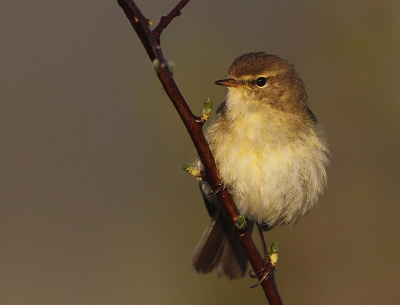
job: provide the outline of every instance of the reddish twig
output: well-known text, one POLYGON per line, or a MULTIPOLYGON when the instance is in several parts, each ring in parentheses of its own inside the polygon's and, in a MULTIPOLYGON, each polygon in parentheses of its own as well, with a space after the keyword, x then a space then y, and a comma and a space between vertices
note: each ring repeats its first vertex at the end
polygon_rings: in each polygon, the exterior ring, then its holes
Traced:
POLYGON ((154 36, 158 42, 159 44, 160 42, 160 37, 162 32, 169 24, 173 19, 182 14, 180 10, 191 0, 181 0, 173 10, 166 16, 162 16, 160 21, 158 25, 154 28, 153 33, 154 36))
MULTIPOLYGON (((168 68, 168 62, 164 59, 160 45, 160 35, 173 19, 181 14, 180 9, 184 7, 190 0, 181 0, 175 8, 166 16, 161 18, 160 22, 152 32, 149 26, 152 22, 145 18, 133 0, 118 0, 119 4, 123 9, 141 41, 149 57, 153 62, 157 61, 156 71, 165 91, 179 114, 190 136, 200 158, 204 166, 206 175, 204 179, 215 190, 220 188, 221 182, 219 178, 214 159, 211 152, 202 130, 203 123, 198 116, 193 115, 175 82, 168 68)), ((264 262, 251 237, 249 230, 241 231, 237 230, 238 236, 251 265, 255 271, 261 270, 264 266, 264 262)), ((229 192, 225 189, 217 193, 218 198, 232 224, 236 224, 239 212, 229 192)), ((273 272, 268 279, 264 282, 261 285, 268 300, 271 305, 278 305, 283 304, 278 292, 273 272)), ((261 280, 262 275, 258 276, 261 280)))

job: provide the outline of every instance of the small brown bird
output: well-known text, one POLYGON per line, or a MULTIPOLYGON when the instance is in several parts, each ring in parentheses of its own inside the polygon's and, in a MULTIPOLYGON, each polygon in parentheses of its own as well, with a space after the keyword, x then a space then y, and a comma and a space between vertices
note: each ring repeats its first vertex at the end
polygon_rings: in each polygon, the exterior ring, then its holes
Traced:
MULTIPOLYGON (((223 185, 231 194, 239 210, 249 221, 266 228, 293 223, 314 206, 326 185, 327 179, 325 168, 328 163, 329 153, 322 129, 317 123, 316 118, 308 106, 307 96, 302 79, 291 64, 280 57, 261 52, 245 54, 236 59, 229 69, 227 79, 216 81, 218 85, 226 86, 228 90, 226 101, 222 103, 206 131, 205 135, 215 159, 223 185)), ((241 246, 215 196, 208 196, 211 192, 207 184, 202 182, 201 187, 208 211, 212 219, 196 249, 192 259, 192 264, 198 272, 206 273, 216 269, 219 275, 226 275, 231 278, 240 278, 246 273, 247 259, 241 246)), ((201 161, 197 159, 198 168, 202 169, 201 161)))

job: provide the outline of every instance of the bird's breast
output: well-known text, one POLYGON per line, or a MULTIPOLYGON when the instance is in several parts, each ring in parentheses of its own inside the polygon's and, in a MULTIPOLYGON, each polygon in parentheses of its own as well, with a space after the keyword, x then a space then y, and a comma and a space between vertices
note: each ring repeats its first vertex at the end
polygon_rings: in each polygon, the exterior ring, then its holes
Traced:
POLYGON ((288 223, 302 214, 312 206, 321 192, 326 182, 326 175, 324 167, 327 161, 324 143, 310 126, 302 128, 293 129, 292 120, 283 113, 272 113, 252 113, 240 116, 236 116, 235 120, 230 120, 228 116, 217 117, 206 134, 222 180, 224 184, 232 194, 240 212, 260 222, 267 222, 271 224, 278 220, 282 222, 288 223), (282 217, 282 210, 289 215, 282 217))

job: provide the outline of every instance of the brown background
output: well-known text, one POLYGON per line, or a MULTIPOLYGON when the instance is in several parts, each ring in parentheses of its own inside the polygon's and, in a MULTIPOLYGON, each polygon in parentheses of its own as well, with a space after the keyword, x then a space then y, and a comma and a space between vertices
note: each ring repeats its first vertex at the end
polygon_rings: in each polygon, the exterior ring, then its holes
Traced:
MULTIPOLYGON (((19 304, 266 304, 261 289, 248 289, 255 281, 248 278, 232 282, 214 275, 198 275, 190 267, 191 253, 208 221, 195 180, 180 169, 179 164, 193 160, 195 152, 183 126, 161 87, 146 54, 117 1, 3 1, 0 7, 0 304, 19 304)), ((329 173, 329 186, 316 209, 294 226, 275 229, 266 235, 267 239, 279 241, 280 255, 277 282, 285 304, 398 304, 400 271, 400 123, 400 1, 192 1, 161 36, 165 56, 176 63, 175 78, 193 111, 200 114, 202 101, 210 95, 216 104, 224 99, 225 90, 212 84, 215 80, 225 77, 230 63, 242 53, 264 50, 285 57, 295 65, 304 78, 310 98, 310 106, 329 135, 332 157, 329 173)), ((177 0, 143 1, 137 1, 144 13, 155 22, 172 8, 177 0)))

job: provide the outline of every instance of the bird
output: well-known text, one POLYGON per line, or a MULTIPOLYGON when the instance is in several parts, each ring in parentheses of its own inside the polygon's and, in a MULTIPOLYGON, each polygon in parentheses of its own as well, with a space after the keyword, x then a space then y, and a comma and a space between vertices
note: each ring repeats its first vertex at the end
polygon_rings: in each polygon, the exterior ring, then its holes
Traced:
MULTIPOLYGON (((303 81, 293 65, 279 56, 261 52, 242 54, 230 65, 227 79, 217 80, 215 84, 226 87, 228 91, 225 101, 219 106, 215 115, 206 128, 204 134, 215 160, 222 186, 230 192, 239 211, 252 224, 256 224, 261 230, 268 230, 278 225, 288 225, 294 223, 314 206, 328 183, 326 169, 329 162, 329 151, 325 133, 308 105, 308 98, 303 81)), ((247 267, 247 258, 232 227, 228 221, 214 192, 205 181, 200 181, 200 188, 211 220, 195 250, 192 259, 192 264, 198 273, 206 273, 216 270, 219 276, 226 275, 229 279, 243 278, 247 267)), ((200 171, 204 170, 200 159, 196 159, 193 163, 200 171)))

